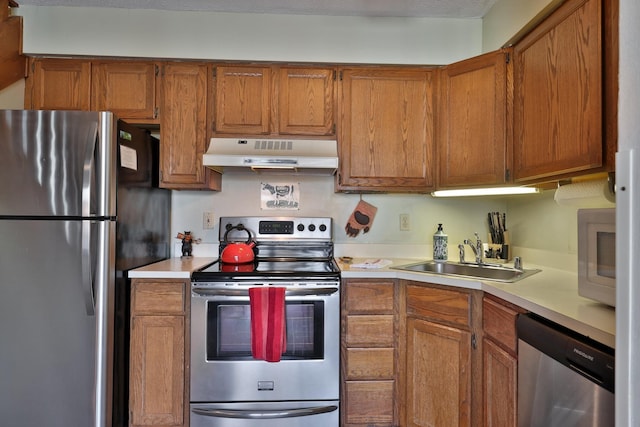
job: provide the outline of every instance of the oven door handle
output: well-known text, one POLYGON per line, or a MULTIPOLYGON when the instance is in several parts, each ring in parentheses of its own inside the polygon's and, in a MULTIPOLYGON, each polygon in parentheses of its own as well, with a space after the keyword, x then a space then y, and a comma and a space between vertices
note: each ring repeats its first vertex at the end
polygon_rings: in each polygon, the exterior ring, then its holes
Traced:
POLYGON ((329 406, 313 407, 292 409, 270 410, 258 411, 260 410, 245 410, 223 409, 192 408, 192 412, 199 415, 224 418, 249 419, 270 419, 289 418, 316 415, 335 411, 339 408, 333 404, 329 406))
MULTIPOLYGON (((249 293, 248 289, 213 289, 194 287, 191 292, 200 296, 243 296, 248 297, 249 293)), ((285 296, 324 296, 333 294, 339 291, 337 287, 323 287, 321 288, 302 288, 300 289, 296 288, 286 289, 285 296)))

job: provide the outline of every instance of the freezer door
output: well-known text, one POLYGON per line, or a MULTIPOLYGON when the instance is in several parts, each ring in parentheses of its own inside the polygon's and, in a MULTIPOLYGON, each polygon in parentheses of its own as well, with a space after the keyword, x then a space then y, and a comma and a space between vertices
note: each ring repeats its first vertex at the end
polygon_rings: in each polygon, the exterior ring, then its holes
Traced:
POLYGON ((68 217, 115 216, 115 188, 117 153, 114 138, 116 122, 111 112, 0 110, 0 182, 13 184, 0 186, 0 216, 64 216, 68 217))
POLYGON ((0 220, 0 347, 0 410, 2 427, 42 426, 55 427, 81 426, 100 427, 110 426, 113 301, 115 223, 111 221, 90 222, 92 248, 91 255, 83 254, 83 226, 90 221, 5 220, 0 220), (84 274, 90 274, 90 290, 95 301, 91 315, 87 313, 87 292, 84 274), (90 269, 87 273, 83 262, 88 256, 90 269))

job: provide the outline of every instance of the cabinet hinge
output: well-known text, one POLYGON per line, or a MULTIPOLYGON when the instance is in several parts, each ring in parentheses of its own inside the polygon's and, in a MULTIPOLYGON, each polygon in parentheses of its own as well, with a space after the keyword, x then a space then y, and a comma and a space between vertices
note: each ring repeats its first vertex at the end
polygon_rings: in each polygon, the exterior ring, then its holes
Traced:
POLYGON ((157 77, 159 74, 159 67, 156 63, 155 68, 155 76, 157 77))
POLYGON ((35 72, 35 61, 32 61, 31 64, 31 71, 32 73, 35 72))
POLYGON ((154 118, 158 118, 159 112, 159 111, 158 107, 155 107, 154 110, 154 118))
POLYGON ((341 70, 339 74, 339 80, 342 81, 343 79, 343 71, 341 70))
POLYGON ((335 81, 337 78, 337 71, 335 70, 333 70, 333 80, 335 81))
POLYGON ((510 62, 510 52, 507 52, 505 56, 505 60, 508 65, 510 62))
POLYGON ((508 169, 506 169, 505 172, 505 181, 508 182, 509 182, 511 178, 510 174, 510 170, 508 169))
POLYGON ((471 336, 471 346, 474 350, 477 349, 477 342, 476 335, 474 332, 471 336))
POLYGON ((336 130, 336 125, 334 122, 333 127, 333 134, 336 134, 337 128, 336 130))
POLYGON ((217 78, 217 69, 218 68, 214 67, 212 69, 212 76, 213 78, 217 78))

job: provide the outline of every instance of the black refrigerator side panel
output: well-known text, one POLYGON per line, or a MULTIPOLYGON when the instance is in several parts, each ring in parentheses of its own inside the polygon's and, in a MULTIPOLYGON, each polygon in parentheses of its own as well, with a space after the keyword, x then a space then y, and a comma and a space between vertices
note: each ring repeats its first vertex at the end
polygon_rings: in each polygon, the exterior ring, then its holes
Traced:
POLYGON ((169 190, 158 188, 159 168, 159 142, 144 131, 119 120, 118 127, 119 165, 117 193, 115 317, 114 372, 114 392, 113 427, 127 427, 129 423, 128 417, 130 298, 130 282, 127 276, 128 270, 169 258, 171 240, 170 236, 171 194, 169 190))

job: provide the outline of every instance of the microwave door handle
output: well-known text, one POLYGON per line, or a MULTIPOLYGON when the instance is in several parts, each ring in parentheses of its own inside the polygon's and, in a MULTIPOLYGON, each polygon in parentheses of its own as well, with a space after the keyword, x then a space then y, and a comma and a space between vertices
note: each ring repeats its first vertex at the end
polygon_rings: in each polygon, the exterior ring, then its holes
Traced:
MULTIPOLYGON (((194 287, 192 291, 194 294, 202 296, 248 296, 249 294, 248 289, 210 289, 198 287, 194 287)), ((324 287, 322 288, 298 289, 286 289, 285 296, 324 296, 333 294, 338 292, 338 288, 332 287, 324 287)))
POLYGON ((212 417, 243 419, 272 419, 289 418, 316 415, 336 411, 338 406, 332 405, 327 406, 291 409, 271 410, 245 410, 223 409, 192 408, 192 410, 195 414, 212 417))

